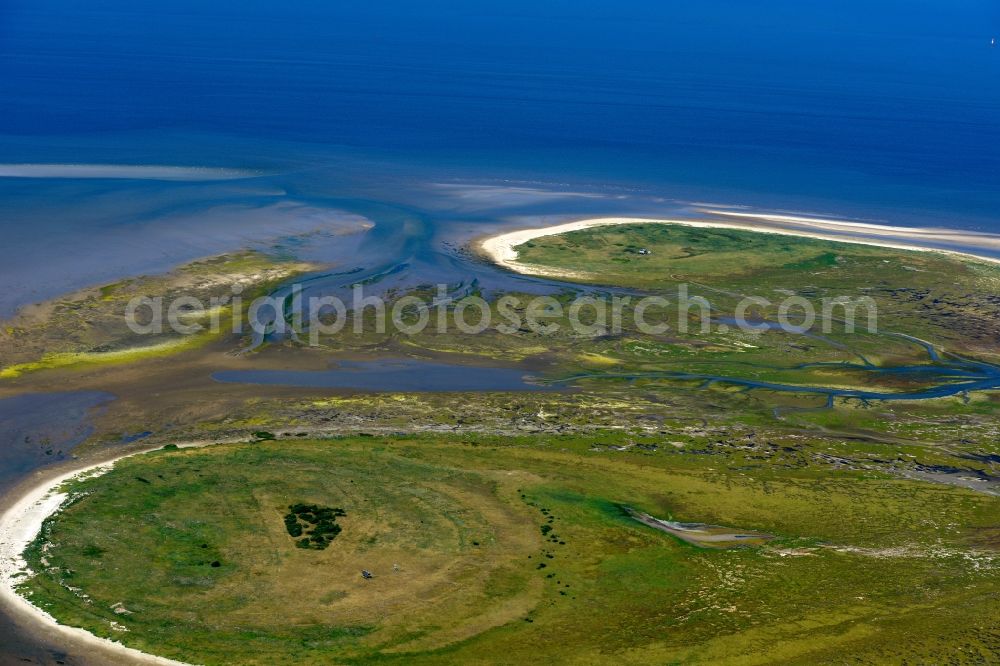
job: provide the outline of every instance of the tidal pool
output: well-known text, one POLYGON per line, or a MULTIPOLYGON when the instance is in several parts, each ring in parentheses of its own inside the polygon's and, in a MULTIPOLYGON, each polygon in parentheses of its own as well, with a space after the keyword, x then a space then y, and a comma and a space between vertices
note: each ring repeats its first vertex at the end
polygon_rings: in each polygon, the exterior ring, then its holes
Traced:
POLYGON ((488 367, 453 364, 412 359, 379 359, 368 361, 343 361, 330 369, 317 371, 281 370, 232 370, 215 372, 212 376, 218 382, 349 389, 378 392, 525 391, 555 390, 551 387, 534 383, 524 369, 505 367, 488 367))
POLYGON ((92 432, 90 416, 115 398, 110 393, 97 391, 25 394, 0 400, 0 490, 5 490, 37 468, 68 458, 73 448, 84 441, 92 432))

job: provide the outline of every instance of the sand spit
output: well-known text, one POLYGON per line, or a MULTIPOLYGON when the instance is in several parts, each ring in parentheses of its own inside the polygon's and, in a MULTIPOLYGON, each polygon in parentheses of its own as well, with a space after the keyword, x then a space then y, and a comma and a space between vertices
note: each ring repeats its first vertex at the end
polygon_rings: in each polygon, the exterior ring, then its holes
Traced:
POLYGON ((46 164, 24 163, 22 164, 0 164, 0 178, 73 179, 126 179, 180 181, 197 181, 228 180, 258 177, 260 173, 247 170, 204 167, 153 165, 85 164, 46 164))
POLYGON ((548 275, 548 268, 519 263, 516 247, 537 238, 604 226, 644 224, 672 224, 694 227, 736 229, 924 252, 939 252, 964 258, 1000 264, 999 258, 924 245, 919 243, 944 243, 966 247, 1000 251, 1000 236, 955 230, 899 227, 784 215, 756 214, 712 210, 705 213, 734 218, 739 221, 635 218, 625 217, 586 219, 552 226, 515 230, 480 240, 477 244, 477 249, 496 264, 513 271, 526 274, 548 275))

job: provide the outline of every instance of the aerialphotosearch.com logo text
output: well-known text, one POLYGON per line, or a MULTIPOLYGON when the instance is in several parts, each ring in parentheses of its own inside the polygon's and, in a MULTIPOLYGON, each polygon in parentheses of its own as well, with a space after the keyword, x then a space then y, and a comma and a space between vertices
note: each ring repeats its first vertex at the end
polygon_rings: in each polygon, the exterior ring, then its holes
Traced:
POLYGON ((207 304, 192 296, 180 296, 167 302, 161 297, 138 296, 129 301, 125 314, 128 327, 136 334, 161 334, 169 330, 186 336, 208 330, 216 334, 228 326, 233 334, 242 334, 248 328, 258 335, 290 336, 317 345, 323 337, 347 332, 357 334, 395 332, 406 335, 462 333, 478 334, 491 330, 504 334, 531 333, 550 336, 568 331, 579 336, 618 335, 629 329, 646 335, 722 333, 734 329, 752 333, 775 329, 793 333, 840 330, 851 333, 860 319, 865 325, 858 327, 868 332, 877 332, 877 304, 869 297, 830 297, 813 301, 793 294, 776 301, 760 296, 743 296, 728 313, 717 310, 703 297, 689 294, 688 284, 680 284, 673 299, 662 295, 630 296, 583 295, 572 298, 507 294, 490 301, 476 295, 453 297, 446 284, 437 285, 436 295, 424 297, 412 294, 393 299, 365 294, 363 285, 354 285, 349 302, 333 295, 305 296, 300 285, 295 284, 286 295, 262 296, 244 305, 240 286, 233 287, 231 295, 211 298, 207 304))

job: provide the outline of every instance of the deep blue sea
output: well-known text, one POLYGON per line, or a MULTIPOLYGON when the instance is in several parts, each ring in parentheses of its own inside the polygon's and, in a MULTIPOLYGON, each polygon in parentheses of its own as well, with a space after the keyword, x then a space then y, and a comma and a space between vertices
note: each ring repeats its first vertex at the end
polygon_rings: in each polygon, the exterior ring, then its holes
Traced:
POLYGON ((646 201, 706 201, 852 217, 901 225, 933 225, 1000 231, 1000 45, 1000 4, 995 0, 849 0, 806 2, 800 0, 594 1, 261 2, 254 0, 139 2, 132 0, 1 0, 0 5, 0 164, 38 163, 187 165, 255 169, 281 177, 207 184, 97 179, 0 177, 0 280, 6 285, 0 316, 17 305, 123 274, 166 268, 173 262, 276 233, 295 233, 300 222, 283 213, 240 221, 233 210, 267 209, 283 197, 315 207, 320 194, 381 200, 430 182, 498 182, 644 196, 646 201))

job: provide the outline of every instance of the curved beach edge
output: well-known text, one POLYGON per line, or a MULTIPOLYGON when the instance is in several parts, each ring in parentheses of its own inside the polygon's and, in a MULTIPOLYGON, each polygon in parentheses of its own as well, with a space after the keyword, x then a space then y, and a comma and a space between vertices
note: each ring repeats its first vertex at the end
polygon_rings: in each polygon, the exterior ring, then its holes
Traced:
MULTIPOLYGON (((80 478, 108 473, 119 460, 157 450, 157 447, 128 453, 104 462, 83 466, 40 481, 24 489, 20 495, 8 500, 9 504, 0 517, 0 603, 8 609, 15 620, 27 628, 43 632, 47 638, 65 641, 93 653, 95 659, 127 659, 129 663, 163 666, 191 666, 190 664, 143 652, 109 639, 97 636, 81 628, 63 625, 48 613, 17 592, 16 588, 26 574, 31 575, 23 556, 26 549, 38 536, 46 519, 58 512, 69 496, 60 490, 64 483, 80 478)), ((178 444, 180 448, 205 446, 207 442, 178 444)))
POLYGON ((926 245, 914 244, 914 240, 1000 249, 1000 236, 956 230, 900 227, 796 216, 704 211, 713 215, 730 216, 740 221, 728 221, 623 217, 592 218, 549 226, 513 230, 478 240, 473 246, 476 251, 500 267, 523 274, 568 277, 574 277, 558 269, 519 263, 516 247, 537 238, 604 226, 647 224, 668 224, 694 227, 731 229, 792 236, 902 250, 940 253, 968 260, 1000 264, 1000 258, 926 245))

